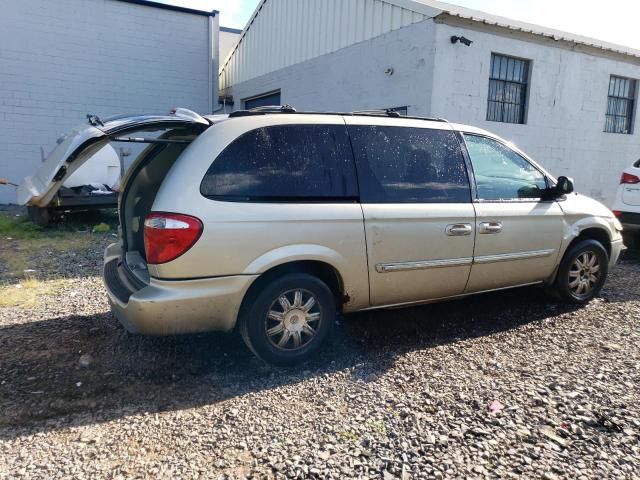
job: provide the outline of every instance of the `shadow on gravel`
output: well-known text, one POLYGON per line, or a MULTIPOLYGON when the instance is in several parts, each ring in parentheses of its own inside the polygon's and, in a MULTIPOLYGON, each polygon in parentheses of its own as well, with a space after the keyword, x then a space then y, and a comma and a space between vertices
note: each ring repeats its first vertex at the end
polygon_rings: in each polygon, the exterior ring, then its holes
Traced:
MULTIPOLYGON (((124 418, 135 413, 179 410, 213 404, 251 392, 260 392, 338 371, 348 371, 352 379, 367 382, 391 368, 405 353, 497 334, 576 310, 573 306, 551 304, 539 288, 524 288, 420 307, 353 314, 341 321, 333 341, 320 357, 298 368, 280 369, 270 367, 253 357, 236 334, 207 334, 166 338, 129 336, 110 313, 88 316, 71 316, 0 327, 0 440, 74 425, 86 425, 124 418), (89 366, 79 366, 82 355, 90 355, 89 366)), ((627 251, 603 293, 606 302, 640 301, 640 291, 628 282, 634 280, 640 261, 640 252, 627 251)))
POLYGON ((211 334, 166 338, 129 336, 109 313, 91 316, 73 316, 13 325, 0 329, 0 431, 0 440, 69 426, 93 424, 126 417, 135 413, 177 410, 211 404, 252 392, 258 392, 296 383, 331 372, 349 370, 352 378, 366 382, 385 372, 406 352, 421 350, 510 330, 570 311, 571 307, 550 305, 539 288, 526 288, 518 290, 480 296, 458 301, 402 310, 389 310, 351 315, 339 324, 334 341, 319 358, 296 369, 278 369, 267 366, 252 356, 237 335, 211 334), (91 355, 90 365, 82 367, 79 361, 83 354, 91 355))

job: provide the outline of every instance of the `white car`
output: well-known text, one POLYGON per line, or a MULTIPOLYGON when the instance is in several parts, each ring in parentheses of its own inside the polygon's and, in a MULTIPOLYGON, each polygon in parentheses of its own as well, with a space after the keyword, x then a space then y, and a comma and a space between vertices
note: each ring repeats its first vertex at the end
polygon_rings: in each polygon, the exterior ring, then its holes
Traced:
POLYGON ((625 230, 625 243, 629 246, 640 246, 640 159, 622 173, 613 209, 614 213, 619 219, 625 230))

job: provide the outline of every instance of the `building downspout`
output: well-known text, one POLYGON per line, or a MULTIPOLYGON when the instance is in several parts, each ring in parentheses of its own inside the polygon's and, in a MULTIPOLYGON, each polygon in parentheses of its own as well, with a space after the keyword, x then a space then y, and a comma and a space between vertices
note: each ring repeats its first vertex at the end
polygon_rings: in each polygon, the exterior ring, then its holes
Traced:
POLYGON ((209 66, 208 71, 208 107, 209 113, 214 113, 216 109, 218 96, 218 91, 219 87, 218 83, 219 57, 219 15, 217 14, 208 17, 208 62, 209 66))

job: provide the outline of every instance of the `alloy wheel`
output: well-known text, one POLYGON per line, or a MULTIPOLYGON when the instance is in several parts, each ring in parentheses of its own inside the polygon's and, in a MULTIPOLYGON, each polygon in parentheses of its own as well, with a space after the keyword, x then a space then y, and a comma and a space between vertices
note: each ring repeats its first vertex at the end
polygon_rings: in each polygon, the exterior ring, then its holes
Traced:
POLYGON ((574 260, 569 271, 569 288, 573 294, 579 297, 588 296, 593 290, 599 282, 601 273, 600 264, 597 254, 592 251, 586 251, 579 254, 574 260))
POLYGON ((265 325, 267 338, 272 345, 278 349, 288 351, 297 350, 309 344, 317 334, 322 318, 322 314, 319 302, 311 292, 303 289, 295 289, 283 293, 276 299, 272 303, 268 310, 265 325))

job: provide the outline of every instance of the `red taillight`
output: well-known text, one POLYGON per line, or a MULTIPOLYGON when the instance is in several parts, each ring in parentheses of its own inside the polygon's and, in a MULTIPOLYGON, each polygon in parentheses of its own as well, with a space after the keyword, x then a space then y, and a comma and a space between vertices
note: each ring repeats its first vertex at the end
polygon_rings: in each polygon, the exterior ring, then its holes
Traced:
POLYGON ((623 173, 620 180, 620 184, 636 184, 640 183, 640 179, 638 176, 631 174, 627 173, 623 173))
POLYGON ((623 213, 622 211, 614 210, 611 212, 613 213, 615 217, 619 218, 622 214, 623 213))
POLYGON ((152 264, 162 264, 174 260, 185 253, 197 242, 203 231, 203 224, 199 219, 186 215, 170 213, 151 213, 146 217, 144 225, 144 241, 147 263, 152 264))

